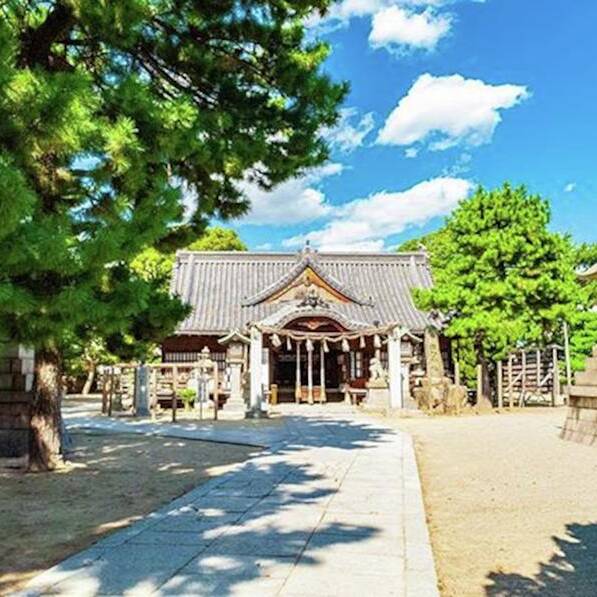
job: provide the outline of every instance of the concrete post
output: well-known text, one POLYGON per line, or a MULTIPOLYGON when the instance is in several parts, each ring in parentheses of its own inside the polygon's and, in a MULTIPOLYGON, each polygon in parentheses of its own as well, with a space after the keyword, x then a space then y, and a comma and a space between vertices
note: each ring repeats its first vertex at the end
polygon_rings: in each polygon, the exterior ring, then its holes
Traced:
POLYGON ((256 327, 252 327, 250 334, 250 393, 249 416, 256 417, 261 416, 263 393, 262 380, 263 382, 262 365, 263 340, 261 331, 256 327))
POLYGON ((404 334, 400 328, 396 328, 390 332, 388 340, 388 368, 389 378, 390 400, 390 408, 395 409, 404 408, 402 392, 401 341, 401 336, 404 334))

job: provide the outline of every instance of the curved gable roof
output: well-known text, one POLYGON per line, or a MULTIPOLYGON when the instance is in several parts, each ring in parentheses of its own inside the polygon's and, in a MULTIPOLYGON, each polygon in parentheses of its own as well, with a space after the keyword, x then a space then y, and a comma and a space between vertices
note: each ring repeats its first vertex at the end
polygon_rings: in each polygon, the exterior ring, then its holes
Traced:
MULTIPOLYGON (((306 266, 313 267, 313 257, 306 259, 304 253, 207 252, 180 251, 177 255, 171 285, 171 291, 193 307, 193 311, 178 327, 177 334, 224 334, 233 329, 243 330, 251 322, 260 322, 280 309, 280 303, 265 300, 290 280, 294 280, 306 266)), ((399 324, 414 332, 421 332, 431 323, 428 315, 415 307, 411 294, 413 288, 431 288, 432 280, 427 258, 424 253, 377 253, 373 254, 317 253, 314 271, 350 301, 335 303, 333 308, 349 320, 370 325, 399 324)))
POLYGON ((296 280, 306 271, 310 269, 324 282, 340 295, 348 302, 352 302, 361 305, 372 305, 371 297, 367 300, 362 298, 347 284, 339 281, 318 262, 317 255, 319 254, 309 251, 302 251, 300 260, 277 280, 252 296, 243 301, 243 306, 249 306, 256 305, 273 297, 280 292, 283 291, 296 280))

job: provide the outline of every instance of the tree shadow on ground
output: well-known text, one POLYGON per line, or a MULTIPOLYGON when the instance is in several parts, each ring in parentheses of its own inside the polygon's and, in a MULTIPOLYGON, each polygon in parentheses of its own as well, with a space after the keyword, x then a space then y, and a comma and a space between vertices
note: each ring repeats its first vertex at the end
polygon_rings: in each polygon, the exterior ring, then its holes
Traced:
POLYGON ((512 573, 491 572, 488 577, 492 584, 486 587, 487 596, 494 597, 540 596, 545 597, 594 597, 597 593, 597 524, 573 524, 566 525, 566 537, 552 537, 557 547, 548 562, 540 564, 540 571, 533 577, 512 573))
MULTIPOLYGON (((84 595, 109 594, 147 594, 157 590, 160 594, 231 595, 248 589, 254 594, 277 594, 293 567, 309 568, 328 564, 331 552, 338 567, 336 574, 359 565, 358 544, 377 538, 384 524, 372 524, 366 514, 371 511, 371 502, 346 502, 334 516, 329 516, 326 507, 337 495, 345 474, 355 457, 354 449, 367 458, 367 449, 383 445, 395 432, 370 424, 360 424, 349 418, 289 417, 286 441, 202 486, 198 487, 135 524, 99 541, 86 551, 76 555, 36 579, 31 588, 50 588, 51 592, 84 595)), ((400 539, 396 537, 396 545, 382 546, 390 551, 401 549, 400 539)), ((372 488, 372 501, 387 499, 385 495, 375 495, 372 488)))

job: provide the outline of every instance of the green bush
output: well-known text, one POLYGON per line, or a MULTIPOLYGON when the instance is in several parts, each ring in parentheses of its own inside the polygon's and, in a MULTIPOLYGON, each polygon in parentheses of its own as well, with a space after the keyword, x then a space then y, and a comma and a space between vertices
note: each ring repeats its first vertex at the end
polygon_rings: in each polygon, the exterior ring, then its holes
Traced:
POLYGON ((189 388, 185 388, 178 393, 184 405, 185 411, 190 411, 194 405, 197 394, 196 390, 189 388))

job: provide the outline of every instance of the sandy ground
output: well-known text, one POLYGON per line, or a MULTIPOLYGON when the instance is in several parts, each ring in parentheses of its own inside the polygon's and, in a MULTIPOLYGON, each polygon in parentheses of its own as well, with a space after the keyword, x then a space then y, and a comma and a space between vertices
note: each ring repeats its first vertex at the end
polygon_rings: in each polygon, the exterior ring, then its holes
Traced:
POLYGON ((513 413, 455 418, 444 417, 400 420, 397 425, 415 437, 430 530, 442 594, 450 597, 485 595, 498 596, 527 595, 584 597, 597 595, 597 448, 561 441, 558 436, 565 417, 565 409, 527 409, 513 413))
POLYGON ((186 440, 154 438, 137 435, 101 435, 77 433, 72 435, 77 449, 71 456, 72 464, 60 472, 32 474, 0 473, 0 595, 20 587, 31 577, 75 552, 88 546, 102 535, 127 524, 214 476, 222 473, 234 463, 245 460, 256 448, 186 440))

